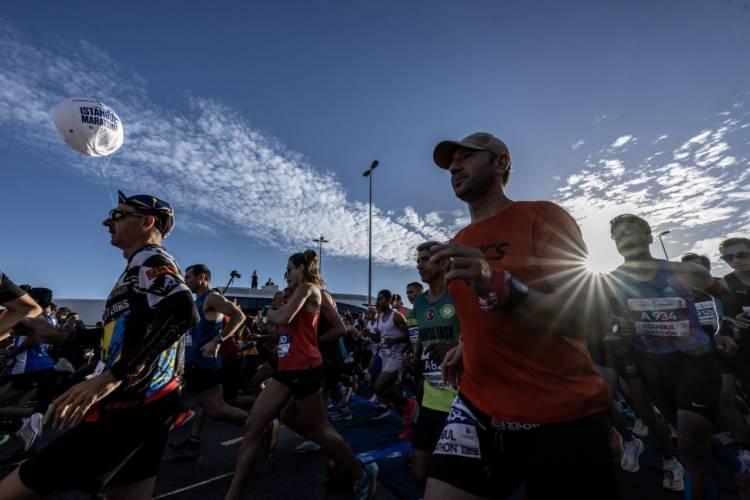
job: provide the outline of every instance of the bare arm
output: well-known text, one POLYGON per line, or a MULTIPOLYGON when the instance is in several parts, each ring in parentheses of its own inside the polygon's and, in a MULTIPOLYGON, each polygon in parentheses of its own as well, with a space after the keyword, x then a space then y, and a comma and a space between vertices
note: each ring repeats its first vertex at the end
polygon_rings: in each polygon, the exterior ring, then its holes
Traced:
POLYGON ((24 318, 33 318, 42 314, 42 308, 27 294, 25 294, 2 305, 6 308, 6 313, 0 317, 0 340, 7 338, 10 330, 16 322, 24 318))
POLYGON ((217 293, 211 293, 207 298, 204 304, 205 307, 225 315, 229 317, 229 321, 224 327, 222 331, 222 338, 226 339, 232 336, 243 324, 245 320, 245 315, 238 306, 221 295, 217 293))
POLYGON ((325 332, 322 333, 318 338, 318 343, 332 341, 344 335, 347 330, 335 307, 332 297, 327 292, 322 292, 321 314, 328 322, 331 326, 331 328, 325 332))
POLYGON ((307 300, 314 292, 314 286, 308 283, 304 283, 297 287, 297 288, 288 301, 283 306, 278 309, 268 311, 268 319, 278 325, 285 325, 291 322, 303 307, 307 300))

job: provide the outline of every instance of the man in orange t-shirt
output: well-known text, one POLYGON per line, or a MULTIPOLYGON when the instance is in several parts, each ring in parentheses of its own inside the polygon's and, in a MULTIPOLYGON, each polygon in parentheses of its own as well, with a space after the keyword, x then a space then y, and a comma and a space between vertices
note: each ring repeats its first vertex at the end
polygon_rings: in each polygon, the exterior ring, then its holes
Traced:
POLYGON ((511 161, 507 145, 489 133, 475 133, 460 141, 443 141, 434 149, 435 164, 450 171, 454 194, 469 205, 471 224, 461 230, 449 244, 433 249, 433 260, 450 260, 446 280, 461 323, 462 343, 444 356, 443 367, 446 378, 460 389, 433 455, 433 467, 425 499, 506 498, 525 483, 527 499, 570 498, 617 499, 605 414, 609 406, 606 386, 595 370, 582 338, 594 302, 587 297, 591 278, 583 268, 586 251, 577 223, 560 207, 550 202, 518 202, 510 200, 504 191, 510 175, 511 161))

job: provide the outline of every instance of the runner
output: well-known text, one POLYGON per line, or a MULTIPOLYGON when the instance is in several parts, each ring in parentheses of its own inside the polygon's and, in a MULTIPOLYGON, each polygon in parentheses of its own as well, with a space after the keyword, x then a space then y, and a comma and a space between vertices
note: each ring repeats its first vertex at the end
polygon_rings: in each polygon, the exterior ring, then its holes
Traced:
MULTIPOLYGON (((168 203, 149 195, 126 196, 119 191, 119 204, 103 223, 110 231, 112 245, 121 248, 127 263, 107 301, 104 317, 103 357, 92 377, 74 386, 55 400, 50 416, 53 427, 70 430, 23 464, 0 482, 0 499, 41 498, 56 492, 75 489, 95 495, 104 487, 110 499, 151 498, 171 421, 179 409, 178 378, 178 341, 198 319, 192 297, 173 258, 161 247, 162 240, 169 234, 174 224, 173 210, 168 203)), ((44 321, 23 319, 22 324, 28 336, 44 341, 46 337, 59 337, 59 332, 44 321)))
MULTIPOLYGON (((696 264, 662 261, 651 256, 649 247, 653 240, 649 224, 640 217, 624 213, 611 221, 611 235, 625 262, 608 276, 606 291, 613 296, 615 326, 620 336, 630 340, 631 350, 638 376, 643 382, 649 397, 664 418, 677 428, 679 450, 687 471, 685 490, 687 498, 718 499, 718 483, 712 472, 712 431, 718 408, 721 383, 720 370, 711 337, 703 330, 693 298, 693 289, 704 290, 712 287, 713 281, 706 269, 696 264)), ((719 351, 731 351, 732 340, 718 335, 713 339, 719 351)))
MULTIPOLYGON (((380 345, 377 340, 377 335, 378 315, 377 308, 373 306, 369 306, 367 310, 367 319, 363 333, 367 348, 367 357, 364 361, 368 369, 368 373, 371 381, 376 380, 379 375, 382 368, 382 359, 380 356, 380 345)), ((377 396, 374 392, 369 402, 377 402, 377 396)))
POLYGON ((423 492, 426 482, 430 459, 439 439, 456 393, 443 378, 440 367, 446 352, 457 345, 460 331, 460 326, 453 302, 446 288, 444 266, 430 260, 431 250, 439 242, 426 242, 417 247, 417 267, 421 279, 430 286, 428 291, 415 297, 413 310, 418 332, 418 346, 414 356, 419 361, 423 380, 423 394, 413 440, 413 455, 412 468, 419 489, 423 492))
MULTIPOLYGON (((402 393, 399 383, 403 360, 403 347, 409 341, 408 332, 408 326, 404 317, 391 307, 391 292, 387 290, 382 290, 378 293, 376 302, 378 310, 377 328, 376 338, 380 343, 380 355, 382 359, 382 369, 374 384, 374 389, 383 410, 371 419, 375 421, 383 419, 390 415, 390 408, 395 409, 401 415, 406 432, 412 423, 417 411, 417 404, 415 398, 406 398, 402 393)), ((402 433, 401 438, 407 440, 411 437, 402 433)))
MULTIPOLYGON (((206 416, 241 426, 245 424, 248 414, 245 410, 230 405, 225 401, 222 385, 222 359, 218 352, 225 339, 230 339, 244 323, 245 315, 239 307, 226 299, 223 295, 211 289, 211 273, 208 267, 202 264, 196 264, 188 267, 185 274, 185 283, 196 296, 195 304, 199 314, 200 320, 186 336, 185 374, 184 378, 187 391, 195 400, 206 416), (225 314, 228 318, 228 323, 222 327, 225 314)), ((202 417, 198 417, 193 423, 190 436, 183 442, 171 446, 182 455, 197 458, 200 454, 200 441, 202 426, 202 417)))
POLYGON ((235 471, 229 491, 226 496, 227 500, 239 499, 249 476, 252 465, 259 452, 264 428, 278 415, 292 397, 303 426, 304 435, 319 444, 327 454, 346 469, 354 479, 354 498, 359 499, 370 498, 374 495, 378 469, 376 463, 360 464, 345 441, 333 428, 327 418, 326 411, 320 392, 322 373, 322 358, 317 345, 317 328, 323 297, 321 290, 323 281, 319 274, 318 257, 314 251, 309 250, 294 254, 290 257, 287 268, 289 283, 294 289, 286 304, 277 310, 268 310, 268 318, 281 327, 277 351, 278 357, 278 369, 264 391, 259 396, 248 418, 245 436, 239 451, 235 471))
POLYGON ((527 499, 574 498, 610 499, 618 497, 608 442, 607 391, 579 337, 585 334, 583 324, 592 311, 587 311, 585 247, 577 224, 565 211, 551 202, 516 202, 509 199, 504 189, 509 180, 511 164, 509 151, 503 142, 488 133, 475 133, 459 142, 447 141, 438 144, 433 154, 436 165, 449 170, 455 195, 468 204, 472 223, 457 233, 451 244, 432 247, 434 261, 448 260, 446 279, 460 322, 463 342, 446 354, 443 365, 445 379, 455 387, 460 378, 460 388, 433 456, 425 499, 507 498, 525 481, 527 499))

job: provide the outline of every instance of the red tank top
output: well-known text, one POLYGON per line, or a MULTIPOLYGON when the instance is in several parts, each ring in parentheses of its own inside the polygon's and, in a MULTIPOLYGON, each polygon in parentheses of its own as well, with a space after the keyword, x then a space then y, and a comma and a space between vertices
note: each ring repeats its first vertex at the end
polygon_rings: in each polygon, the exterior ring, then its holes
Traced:
POLYGON ((322 365, 322 357, 317 344, 317 330, 320 314, 302 310, 295 317, 290 324, 280 327, 280 334, 277 350, 279 371, 306 370, 322 365))

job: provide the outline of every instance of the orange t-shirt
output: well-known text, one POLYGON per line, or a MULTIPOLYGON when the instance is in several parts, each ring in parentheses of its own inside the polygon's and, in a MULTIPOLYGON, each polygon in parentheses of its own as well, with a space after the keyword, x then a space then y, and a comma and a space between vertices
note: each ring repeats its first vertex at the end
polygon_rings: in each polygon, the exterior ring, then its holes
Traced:
MULTIPOLYGON (((462 279, 449 283, 449 291, 454 301, 460 321, 464 346, 464 372, 459 391, 477 408, 492 417, 513 422, 546 423, 569 421, 606 410, 609 404, 605 384, 596 371, 583 340, 533 330, 513 311, 481 311, 476 293, 462 279)), ((547 293, 553 290, 545 278, 560 272, 578 273, 587 252, 579 228, 573 218, 560 207, 550 202, 514 202, 499 214, 466 227, 455 236, 453 243, 482 249, 492 267, 505 269, 532 289, 547 293)))

